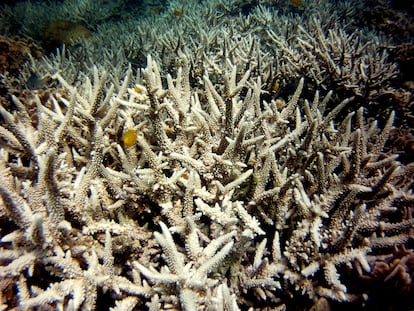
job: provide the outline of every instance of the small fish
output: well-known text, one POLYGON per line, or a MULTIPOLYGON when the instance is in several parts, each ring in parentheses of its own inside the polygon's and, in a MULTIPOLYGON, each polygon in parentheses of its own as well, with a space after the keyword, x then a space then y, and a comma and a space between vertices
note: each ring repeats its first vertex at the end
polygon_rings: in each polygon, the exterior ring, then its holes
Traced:
POLYGON ((146 65, 146 54, 145 54, 141 51, 137 50, 131 52, 127 55, 126 56, 127 61, 134 67, 138 68, 145 67, 146 65))
POLYGON ((173 15, 179 17, 184 15, 184 14, 183 10, 179 9, 176 9, 172 11, 173 15))
POLYGON ((272 91, 277 93, 280 90, 281 84, 279 79, 276 79, 273 84, 271 88, 272 91))
POLYGON ((130 147, 134 146, 137 142, 137 130, 135 129, 127 129, 123 136, 123 142, 126 147, 130 147))
POLYGON ((41 88, 45 85, 45 81, 38 75, 39 74, 33 73, 27 80, 25 84, 28 89, 31 90, 37 90, 41 88))
POLYGON ((78 43, 74 45, 69 47, 69 50, 73 53, 77 52, 83 49, 83 45, 80 43, 78 43))

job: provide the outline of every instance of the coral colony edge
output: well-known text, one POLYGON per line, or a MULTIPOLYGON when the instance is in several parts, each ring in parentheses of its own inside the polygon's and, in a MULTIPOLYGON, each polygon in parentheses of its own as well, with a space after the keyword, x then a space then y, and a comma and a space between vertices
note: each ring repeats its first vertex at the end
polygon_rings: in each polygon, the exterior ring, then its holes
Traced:
POLYGON ((411 34, 402 33, 397 41, 369 18, 377 10, 406 18, 404 11, 378 1, 256 1, 121 1, 66 0, 62 1, 19 1, 1 5, 0 164, 0 310, 348 310, 410 310, 414 308, 414 224, 412 106, 412 77, 401 68, 412 59, 411 34))

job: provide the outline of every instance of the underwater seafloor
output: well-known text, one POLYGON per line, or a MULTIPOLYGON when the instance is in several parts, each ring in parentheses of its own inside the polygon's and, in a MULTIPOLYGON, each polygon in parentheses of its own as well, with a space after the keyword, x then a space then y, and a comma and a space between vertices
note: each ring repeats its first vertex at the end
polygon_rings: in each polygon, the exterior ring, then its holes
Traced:
POLYGON ((414 310, 414 114, 414 1, 238 0, 155 1, 110 0, 1 1, 0 10, 0 310, 350 310, 414 310))

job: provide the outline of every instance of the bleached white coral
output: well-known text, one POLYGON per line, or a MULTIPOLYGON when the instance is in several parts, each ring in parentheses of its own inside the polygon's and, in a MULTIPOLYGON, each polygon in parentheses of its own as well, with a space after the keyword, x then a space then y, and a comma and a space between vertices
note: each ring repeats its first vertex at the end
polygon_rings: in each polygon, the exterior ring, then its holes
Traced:
MULTIPOLYGON (((399 204, 413 200, 409 182, 402 175, 412 176, 412 169, 399 163, 396 156, 382 153, 395 117, 393 112, 383 127, 365 118, 363 107, 355 112, 348 111, 355 98, 337 99, 335 91, 324 90, 325 72, 346 76, 339 82, 354 85, 355 71, 349 72, 338 67, 335 45, 323 46, 324 39, 345 42, 344 51, 351 47, 354 37, 333 29, 327 36, 319 26, 315 31, 299 27, 298 45, 292 48, 287 39, 269 30, 273 26, 281 33, 290 33, 289 23, 272 25, 278 13, 271 8, 261 7, 240 23, 229 20, 225 27, 211 13, 208 20, 216 26, 210 32, 204 19, 199 26, 184 21, 213 11, 211 2, 174 23, 183 45, 178 45, 167 21, 158 25, 156 32, 140 25, 136 34, 123 33, 128 44, 147 31, 146 39, 154 44, 154 57, 148 55, 146 67, 140 70, 112 65, 126 63, 125 55, 106 53, 89 74, 78 76, 55 60, 41 62, 38 70, 51 70, 57 88, 29 99, 12 97, 14 110, 1 105, 0 195, 0 220, 6 225, 1 233, 0 288, 18 299, 4 299, 1 303, 35 308, 45 303, 50 308, 98 309, 100 296, 111 301, 114 310, 148 307, 152 310, 185 309, 235 310, 265 305, 280 309, 287 308, 299 295, 308 307, 320 299, 347 301, 366 299, 364 294, 348 286, 346 266, 361 274, 370 271, 368 257, 379 249, 407 243, 414 221, 396 213, 399 204), (270 37, 286 56, 273 59, 262 39, 270 37), (279 93, 283 78, 274 68, 279 68, 294 88, 286 96, 279 93), (308 51, 316 48, 325 65, 320 65, 308 51), (189 32, 202 43, 186 42, 189 32), (125 143, 125 133, 134 133, 132 143, 125 143), (301 77, 303 66, 310 69, 306 78, 301 77), (323 89, 313 91, 314 81, 323 89), (389 215, 395 216, 395 222, 389 223, 389 215), (288 63, 277 63, 292 56, 288 63)), ((379 75, 375 85, 391 78, 394 67, 388 75, 379 75)), ((231 5, 221 0, 217 6, 227 12, 231 5)), ((358 81, 366 81, 363 73, 358 81)))

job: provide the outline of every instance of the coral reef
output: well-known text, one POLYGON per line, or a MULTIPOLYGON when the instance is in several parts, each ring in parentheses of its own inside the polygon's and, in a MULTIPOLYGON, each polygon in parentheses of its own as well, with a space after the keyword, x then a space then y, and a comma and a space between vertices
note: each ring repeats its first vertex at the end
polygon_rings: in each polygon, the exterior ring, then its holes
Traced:
MULTIPOLYGON (((112 20, 117 7, 86 0, 63 2, 64 13, 76 2, 69 18, 94 28, 94 36, 82 37, 75 49, 62 48, 38 61, 32 57, 15 78, 2 74, 9 94, 0 101, 0 309, 47 310, 324 310, 357 307, 400 306, 381 293, 389 288, 408 306, 412 304, 413 252, 413 188, 412 135, 410 130, 397 127, 408 114, 411 92, 405 93, 395 86, 401 71, 390 55, 389 42, 374 33, 359 31, 351 20, 361 6, 358 1, 341 2, 303 1, 239 1, 169 1, 163 9, 141 19, 112 20), (34 73, 49 80, 35 89, 26 87, 34 73), (319 13, 322 3, 332 15, 319 13), (82 4, 90 9, 79 13, 82 4)), ((36 20, 42 4, 29 3, 26 10, 34 17, 21 22, 24 30, 36 20)), ((44 23, 61 18, 55 6, 44 23)), ((13 17, 21 12, 4 9, 0 14, 13 17)))
POLYGON ((392 113, 383 131, 365 122, 362 108, 335 125, 335 117, 352 99, 343 100, 333 111, 323 113, 323 109, 331 94, 320 100, 318 91, 312 101, 299 104, 304 81, 300 80, 289 103, 276 99, 268 103, 260 100, 260 77, 252 77, 249 69, 240 79, 236 75, 236 68, 228 62, 221 87, 212 83, 208 75, 204 76, 204 89, 193 90, 189 83, 188 58, 182 54, 182 65, 174 79, 169 75, 164 87, 157 64, 149 57, 147 68, 142 71, 142 84, 129 89, 130 71, 115 93, 113 86, 106 89, 105 73, 94 70, 93 82, 84 81, 85 88, 73 88, 58 73, 55 77, 67 91, 50 96, 46 104, 34 97, 37 106, 36 125, 18 98, 13 98, 17 108, 13 115, 2 108, 3 125, 2 174, 1 185, 3 222, 7 224, 2 232, 2 289, 8 290, 11 282, 18 282, 15 291, 20 305, 30 308, 47 303, 52 307, 95 308, 100 294, 117 301, 115 308, 142 305, 147 299, 152 308, 166 309, 171 304, 188 311, 213 303, 213 310, 229 304, 235 308, 270 304, 281 307, 291 305, 288 297, 303 296, 311 302, 323 297, 340 301, 364 300, 364 292, 349 293, 339 271, 346 265, 354 266, 362 274, 372 270, 366 257, 377 250, 403 244, 409 240, 414 219, 397 217, 391 223, 386 220, 398 212, 397 203, 412 201, 406 178, 413 170, 398 163, 395 156, 380 154, 394 121, 392 113), (122 134, 130 128, 137 129, 137 146, 122 146, 122 134), (197 94, 201 92, 205 94, 204 101, 197 94))

